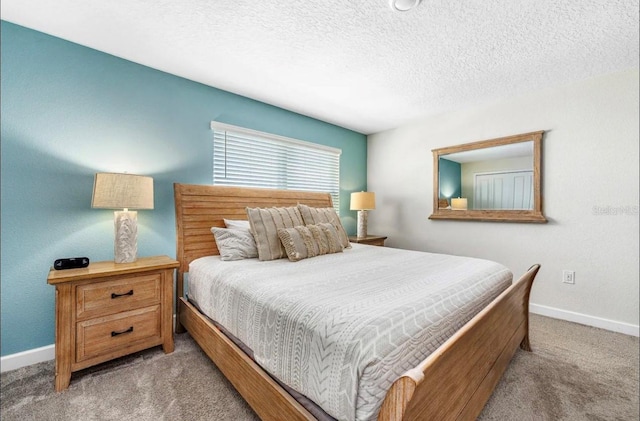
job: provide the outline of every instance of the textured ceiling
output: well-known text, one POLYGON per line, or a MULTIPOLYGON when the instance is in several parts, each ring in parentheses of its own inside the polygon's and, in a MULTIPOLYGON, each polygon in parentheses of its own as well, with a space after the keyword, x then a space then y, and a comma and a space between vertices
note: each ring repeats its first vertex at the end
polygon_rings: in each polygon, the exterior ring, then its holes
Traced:
POLYGON ((1 13, 3 19, 164 71, 368 134, 393 128, 415 118, 488 103, 504 98, 639 66, 639 0, 423 0, 418 7, 408 12, 393 12, 386 0, 2 0, 1 13))

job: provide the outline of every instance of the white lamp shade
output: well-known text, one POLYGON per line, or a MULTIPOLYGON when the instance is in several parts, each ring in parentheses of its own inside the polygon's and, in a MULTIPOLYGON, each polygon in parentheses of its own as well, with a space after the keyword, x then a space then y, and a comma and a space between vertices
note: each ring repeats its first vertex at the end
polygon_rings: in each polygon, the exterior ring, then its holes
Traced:
POLYGON ((371 192, 356 192, 351 193, 350 210, 371 210, 375 209, 375 193, 371 192))
POLYGON ((467 210, 467 198, 451 198, 451 209, 454 210, 467 210))
POLYGON ((123 209, 154 209, 154 204, 153 181, 152 177, 129 174, 115 173, 95 173, 92 201, 92 208, 123 209))

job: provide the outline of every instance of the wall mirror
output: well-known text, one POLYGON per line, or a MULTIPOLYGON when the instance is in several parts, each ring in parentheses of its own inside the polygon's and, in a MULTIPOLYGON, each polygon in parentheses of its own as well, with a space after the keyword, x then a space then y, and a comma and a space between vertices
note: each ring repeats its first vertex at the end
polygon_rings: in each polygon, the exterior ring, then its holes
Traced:
POLYGON ((442 148, 433 150, 434 168, 434 183, 433 212, 429 219, 442 219, 547 223, 542 211, 541 178, 541 160, 543 131, 534 132, 442 148))

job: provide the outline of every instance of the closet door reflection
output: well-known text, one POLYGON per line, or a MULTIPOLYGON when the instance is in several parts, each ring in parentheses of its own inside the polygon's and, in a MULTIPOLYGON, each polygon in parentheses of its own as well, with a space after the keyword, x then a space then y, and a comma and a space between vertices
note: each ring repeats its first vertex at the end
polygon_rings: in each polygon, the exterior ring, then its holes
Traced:
POLYGON ((533 209, 533 170, 522 170, 520 171, 512 171, 475 174, 474 179, 474 192, 473 201, 469 207, 471 209, 525 210, 533 209))

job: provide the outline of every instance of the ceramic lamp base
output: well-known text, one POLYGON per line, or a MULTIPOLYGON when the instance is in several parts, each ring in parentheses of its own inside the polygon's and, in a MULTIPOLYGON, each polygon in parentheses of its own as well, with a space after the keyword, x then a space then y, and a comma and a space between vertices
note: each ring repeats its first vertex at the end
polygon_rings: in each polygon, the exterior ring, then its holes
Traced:
POLYGON ((115 263, 128 263, 135 262, 137 258, 137 211, 115 211, 114 216, 115 240, 114 245, 115 263))
POLYGON ((368 214, 367 210, 359 210, 357 213, 357 237, 359 238, 363 238, 367 237, 367 224, 368 214))

